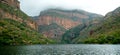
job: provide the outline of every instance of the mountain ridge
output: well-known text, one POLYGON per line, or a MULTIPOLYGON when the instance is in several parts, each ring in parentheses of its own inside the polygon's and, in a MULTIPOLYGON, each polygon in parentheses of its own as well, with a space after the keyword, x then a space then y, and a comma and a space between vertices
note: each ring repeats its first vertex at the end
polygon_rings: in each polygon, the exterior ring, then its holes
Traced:
MULTIPOLYGON (((120 34, 119 36, 120 32, 120 28, 119 30, 120 26, 120 7, 116 8, 116 9, 112 11, 107 13, 104 18, 104 21, 101 23, 102 24, 95 29, 93 29, 93 32, 91 36, 90 34, 90 37, 84 40, 83 39, 83 44, 84 43, 92 44, 90 43, 97 44, 95 43, 100 44, 119 44, 120 42, 120 36, 119 38, 120 34)), ((82 41, 78 41, 79 43, 82 42, 82 41)))
MULTIPOLYGON (((104 17, 101 15, 96 14, 94 13, 90 13, 82 10, 78 11, 80 10, 69 10, 55 9, 48 9, 43 11, 42 11, 39 16, 35 16, 35 20, 39 26, 40 27, 42 25, 48 25, 48 26, 52 24, 53 23, 55 23, 60 26, 64 28, 65 29, 67 30, 63 31, 62 32, 63 33, 67 32, 66 31, 79 25, 85 24, 88 25, 90 21, 100 18, 104 17)), ((58 37, 58 38, 62 36, 62 33, 61 35, 57 34, 53 34, 57 31, 60 32, 62 31, 58 30, 60 31, 57 30, 52 32, 49 32, 49 31, 55 30, 53 29, 49 30, 46 30, 44 31, 39 33, 43 33, 45 36, 52 37, 50 36, 45 34, 46 31, 48 31, 48 32, 48 33, 52 33, 53 35, 51 36, 56 36, 57 35, 58 37)), ((40 32, 40 29, 39 30, 40 32)))

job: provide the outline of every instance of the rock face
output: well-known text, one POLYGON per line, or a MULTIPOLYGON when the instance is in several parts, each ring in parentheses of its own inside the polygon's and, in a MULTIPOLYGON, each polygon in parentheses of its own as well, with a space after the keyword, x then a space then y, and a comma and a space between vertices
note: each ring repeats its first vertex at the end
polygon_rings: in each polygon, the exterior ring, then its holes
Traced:
POLYGON ((52 23, 56 23, 61 26, 62 26, 66 29, 69 29, 78 25, 79 24, 81 23, 77 21, 77 22, 74 21, 69 19, 57 17, 45 16, 40 16, 40 19, 37 21, 38 25, 50 25, 52 23))
POLYGON ((37 23, 36 23, 28 16, 19 9, 19 2, 16 0, 0 0, 0 45, 20 45, 35 44, 50 44, 55 43, 54 41, 48 38, 46 38, 41 34, 37 32, 38 27, 37 29, 37 23))
POLYGON ((22 13, 22 11, 18 8, 20 8, 19 3, 19 1, 15 0, 0 0, 1 7, 0 10, 0 17, 5 18, 9 18, 19 22, 22 23, 24 22, 25 23, 32 28, 37 30, 37 23, 36 23, 29 17, 27 17, 28 16, 24 13, 22 13), (26 18, 25 16, 22 16, 22 14, 26 15, 26 18), (7 9, 5 8, 9 8, 12 10, 7 9), (8 4, 10 7, 7 7, 8 4), (14 10, 11 9, 15 8, 14 10), (3 6, 4 5, 6 6, 3 6), (1 9, 2 8, 4 9, 1 9))
POLYGON ((7 4, 13 7, 20 8, 19 1, 17 0, 0 0, 0 2, 7 4))
MULTIPOLYGON (((83 43, 87 43, 92 44, 90 43, 95 44, 93 43, 98 44, 120 44, 120 7, 119 7, 114 10, 106 14, 104 18, 103 22, 100 23, 102 24, 97 27, 95 25, 95 29, 94 27, 93 32, 91 36, 89 36, 91 37, 83 41, 83 43)), ((78 42, 80 42, 79 40, 78 42)))
POLYGON ((56 35, 58 38, 61 37, 64 32, 70 29, 79 25, 84 24, 88 25, 91 20, 95 20, 95 19, 103 17, 101 16, 103 15, 99 15, 97 14, 91 13, 81 10, 69 10, 55 9, 47 9, 49 10, 45 10, 41 12, 39 16, 34 17, 36 18, 37 17, 37 19, 35 19, 37 23, 39 26, 39 32, 43 33, 45 36, 49 37, 53 36, 53 39, 56 35), (51 25, 52 24, 54 23, 59 26, 58 28, 54 29, 52 29, 41 31, 41 26, 42 28, 45 24, 46 27, 51 25), (55 34, 56 32, 60 32, 60 35, 59 33, 55 34), (59 29, 58 30, 59 27, 63 27, 59 29), (64 29, 64 31, 60 31, 63 29, 64 29))

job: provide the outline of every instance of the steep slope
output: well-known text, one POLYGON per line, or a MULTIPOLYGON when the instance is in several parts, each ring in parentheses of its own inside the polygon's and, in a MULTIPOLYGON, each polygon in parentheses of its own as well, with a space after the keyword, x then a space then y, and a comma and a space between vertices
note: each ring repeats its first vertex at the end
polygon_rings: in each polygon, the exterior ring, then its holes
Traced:
POLYGON ((58 42, 60 42, 61 38, 62 37, 58 37, 60 36, 67 30, 55 23, 53 23, 49 25, 40 25, 38 29, 40 33, 43 33, 47 38, 51 38, 57 41, 58 42))
POLYGON ((85 24, 88 25, 91 20, 97 19, 102 17, 102 15, 98 15, 98 14, 91 13, 81 10, 69 10, 55 9, 47 9, 49 10, 42 11, 39 16, 35 16, 39 19, 35 19, 37 23, 39 26, 39 32, 43 33, 45 36, 49 37, 53 37, 53 38, 57 36, 58 40, 59 38, 63 38, 61 37, 64 32, 65 34, 65 30, 66 31, 81 24, 87 23, 85 24), (45 25, 47 27, 48 27, 53 24, 53 23, 57 25, 57 27, 53 29, 49 28, 49 30, 47 29, 42 28, 43 29, 45 30, 43 31, 41 31, 41 28, 41 27, 45 25), (51 33, 51 35, 47 35, 47 33, 51 33), (60 28, 61 27, 63 28, 60 28), (58 34, 55 34, 56 33, 58 34))
POLYGON ((103 20, 102 16, 101 18, 100 18, 93 20, 90 21, 88 25, 88 23, 81 24, 65 32, 62 36, 62 43, 77 43, 79 40, 79 42, 84 39, 85 39, 93 33, 93 30, 100 26, 103 20))
MULTIPOLYGON (((82 25, 79 25, 65 32, 62 36, 62 43, 72 43, 72 40, 76 38, 80 35, 80 31, 82 31, 85 27, 86 29, 86 25, 84 24, 80 24, 82 25)), ((83 36, 82 38, 84 38, 83 36)))
POLYGON ((37 32, 37 24, 19 9, 19 2, 16 0, 0 0, 0 45, 14 45, 29 44, 43 44, 52 43, 53 41, 47 38, 46 38, 42 35, 38 33, 37 32))
POLYGON ((113 43, 111 44, 119 44, 120 42, 120 7, 119 7, 113 11, 108 13, 107 15, 106 13, 105 19, 102 24, 102 25, 95 29, 94 30, 93 35, 92 33, 91 38, 89 38, 83 41, 85 43, 96 43, 105 44, 105 43, 109 44, 113 43))
POLYGON ((76 26, 80 24, 88 21, 89 23, 89 21, 95 19, 103 17, 101 16, 103 15, 99 15, 97 14, 91 13, 81 10, 69 10, 55 9, 50 9, 46 10, 40 13, 40 16, 38 17, 38 21, 37 21, 39 25, 43 25, 44 24, 49 25, 49 24, 54 22, 61 26, 62 26, 66 29, 69 29, 76 26))

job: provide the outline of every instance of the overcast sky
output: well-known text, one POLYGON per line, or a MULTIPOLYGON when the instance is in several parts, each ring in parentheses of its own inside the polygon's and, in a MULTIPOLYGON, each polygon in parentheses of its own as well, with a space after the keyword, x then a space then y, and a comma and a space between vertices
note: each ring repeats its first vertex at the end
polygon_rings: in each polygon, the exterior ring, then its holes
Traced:
POLYGON ((19 0, 20 2, 21 10, 23 11, 30 16, 36 16, 40 14, 40 11, 51 8, 62 8, 71 10, 74 9, 81 9, 89 12, 105 15, 107 12, 111 11, 120 6, 120 0, 19 0))

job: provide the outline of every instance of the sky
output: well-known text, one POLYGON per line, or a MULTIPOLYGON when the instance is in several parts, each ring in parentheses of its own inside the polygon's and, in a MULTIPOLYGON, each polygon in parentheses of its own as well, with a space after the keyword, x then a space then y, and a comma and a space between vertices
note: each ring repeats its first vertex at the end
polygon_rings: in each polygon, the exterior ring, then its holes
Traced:
POLYGON ((27 15, 32 16, 38 16, 39 15, 41 11, 52 8, 54 9, 55 8, 60 8, 68 10, 74 10, 75 9, 80 10, 84 10, 90 12, 99 14, 104 15, 109 12, 115 9, 120 6, 120 0, 19 0, 20 2, 20 6, 21 10, 27 14, 27 15))

